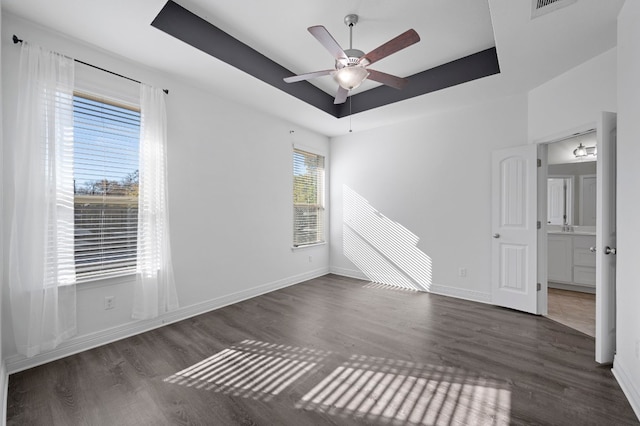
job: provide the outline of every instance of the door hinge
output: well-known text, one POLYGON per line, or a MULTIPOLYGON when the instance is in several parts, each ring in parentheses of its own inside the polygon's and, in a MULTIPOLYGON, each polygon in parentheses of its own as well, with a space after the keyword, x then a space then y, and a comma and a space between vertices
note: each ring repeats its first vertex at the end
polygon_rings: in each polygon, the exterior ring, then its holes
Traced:
POLYGON ((541 291, 541 283, 537 283, 536 290, 537 291, 541 291))
POLYGON ((542 162, 541 159, 537 159, 537 167, 541 167, 542 166, 542 162))
POLYGON ((540 230, 541 228, 541 221, 537 221, 537 229, 540 230))

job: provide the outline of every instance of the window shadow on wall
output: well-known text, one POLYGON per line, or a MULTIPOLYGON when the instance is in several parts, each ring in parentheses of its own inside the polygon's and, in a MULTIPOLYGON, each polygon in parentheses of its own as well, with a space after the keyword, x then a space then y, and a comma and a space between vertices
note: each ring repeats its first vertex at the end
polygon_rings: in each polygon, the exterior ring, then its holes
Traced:
POLYGON ((386 217, 377 210, 364 198, 348 186, 343 185, 343 254, 373 282, 413 290, 429 292, 432 284, 432 261, 429 256, 417 248, 419 238, 402 225, 386 217))

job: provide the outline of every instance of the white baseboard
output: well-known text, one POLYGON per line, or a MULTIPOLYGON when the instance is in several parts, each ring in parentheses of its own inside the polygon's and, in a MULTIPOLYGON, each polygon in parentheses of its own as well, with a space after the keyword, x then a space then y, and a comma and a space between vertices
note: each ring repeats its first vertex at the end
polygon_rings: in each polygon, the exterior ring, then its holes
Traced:
POLYGON ((359 270, 344 268, 336 267, 332 266, 330 269, 330 273, 351 278, 359 279, 363 280, 370 281, 368 277, 363 273, 359 270))
MULTIPOLYGON (((441 285, 431 284, 429 291, 431 293, 477 302, 486 303, 491 303, 491 294, 489 293, 441 285)), ((370 280, 367 276, 359 270, 331 266, 330 268, 330 272, 338 275, 365 280, 370 280)))
POLYGON ((0 401, 2 404, 0 407, 0 425, 5 426, 6 424, 6 412, 7 408, 8 386, 8 375, 5 363, 3 359, 0 363, 0 401))
POLYGON ((28 358, 21 355, 14 355, 6 358, 6 371, 10 374, 21 371, 90 349, 148 331, 232 304, 315 278, 325 275, 329 272, 329 268, 321 268, 312 271, 256 286, 255 287, 178 309, 151 320, 134 321, 115 327, 86 335, 78 336, 64 342, 53 350, 28 358))
POLYGON ((621 360, 619 357, 614 357, 614 361, 612 371, 614 375, 639 420, 640 420, 640 391, 628 373, 621 360))
POLYGON ((489 293, 466 289, 455 287, 440 285, 432 284, 430 288, 430 292, 440 295, 446 296, 477 302, 491 304, 491 294, 489 293))
POLYGON ((565 290, 595 294, 596 292, 595 287, 593 287, 582 285, 578 285, 562 283, 548 281, 548 288, 552 288, 556 289, 565 290))

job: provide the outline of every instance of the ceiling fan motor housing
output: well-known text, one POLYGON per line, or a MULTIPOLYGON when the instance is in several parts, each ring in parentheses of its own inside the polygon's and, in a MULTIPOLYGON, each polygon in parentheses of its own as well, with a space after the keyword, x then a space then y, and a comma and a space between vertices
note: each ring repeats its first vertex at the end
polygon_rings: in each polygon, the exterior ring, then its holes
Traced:
POLYGON ((348 58, 348 60, 345 64, 344 60, 336 60, 336 69, 340 69, 346 66, 354 66, 358 64, 360 58, 366 54, 362 51, 357 49, 346 49, 344 51, 348 58))

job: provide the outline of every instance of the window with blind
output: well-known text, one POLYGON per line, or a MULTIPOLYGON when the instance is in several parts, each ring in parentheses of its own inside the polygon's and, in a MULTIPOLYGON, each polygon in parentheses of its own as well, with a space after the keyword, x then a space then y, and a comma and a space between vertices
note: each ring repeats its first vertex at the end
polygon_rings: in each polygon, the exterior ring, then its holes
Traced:
POLYGON ((293 150, 293 203, 294 207, 293 240, 294 247, 320 243, 324 242, 324 157, 319 155, 297 149, 293 150))
POLYGON ((140 113, 138 109, 76 92, 74 96, 74 149, 75 253, 76 275, 78 282, 101 278, 135 273, 137 249, 138 197, 140 113))

